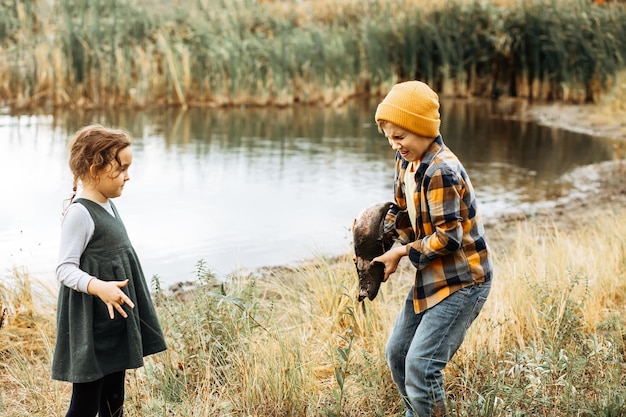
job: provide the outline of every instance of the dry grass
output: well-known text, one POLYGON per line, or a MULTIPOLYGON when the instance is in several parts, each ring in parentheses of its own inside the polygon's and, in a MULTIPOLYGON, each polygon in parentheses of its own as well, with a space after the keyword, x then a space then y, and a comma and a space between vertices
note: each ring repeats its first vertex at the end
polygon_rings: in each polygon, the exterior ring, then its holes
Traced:
MULTIPOLYGON (((332 260, 321 258, 297 268, 272 269, 256 276, 238 277, 221 288, 204 267, 199 268, 198 289, 172 298, 157 288, 156 300, 170 349, 149 359, 142 370, 128 372, 127 416, 279 416, 356 415, 401 416, 402 409, 384 361, 384 345, 394 317, 413 277, 408 266, 383 286, 377 300, 360 305, 355 298, 357 284, 350 256, 332 260)), ((625 412, 624 391, 626 332, 624 302, 626 298, 626 212, 621 208, 606 208, 582 222, 559 228, 548 218, 491 230, 495 253, 496 277, 492 294, 461 350, 445 371, 451 408, 460 416, 507 416, 514 413, 561 416, 578 409, 584 415, 623 415, 609 412, 625 412)), ((0 414, 8 416, 62 416, 69 400, 69 384, 51 381, 48 373, 54 336, 54 305, 33 303, 33 283, 27 274, 18 274, 18 289, 2 288, 2 303, 9 311, 0 335, 2 371, 0 375, 0 414)))

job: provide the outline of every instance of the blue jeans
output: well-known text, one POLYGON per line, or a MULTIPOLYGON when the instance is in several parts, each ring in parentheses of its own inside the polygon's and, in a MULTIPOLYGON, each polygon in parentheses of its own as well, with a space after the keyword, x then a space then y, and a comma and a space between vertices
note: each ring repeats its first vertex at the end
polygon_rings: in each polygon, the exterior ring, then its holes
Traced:
POLYGON ((413 287, 409 292, 403 308, 397 318, 386 346, 386 357, 392 376, 407 407, 406 417, 428 417, 445 414, 445 393, 443 383, 442 371, 463 342, 468 328, 478 315, 488 296, 491 286, 491 280, 484 283, 466 287, 457 291, 426 311, 416 314, 413 307, 413 287))

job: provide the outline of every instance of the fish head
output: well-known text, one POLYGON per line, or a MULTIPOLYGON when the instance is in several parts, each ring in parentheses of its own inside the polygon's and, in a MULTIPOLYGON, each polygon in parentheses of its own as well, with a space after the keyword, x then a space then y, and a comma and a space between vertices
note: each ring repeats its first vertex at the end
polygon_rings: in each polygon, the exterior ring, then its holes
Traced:
POLYGON ((377 295, 384 278, 385 267, 383 263, 377 262, 372 263, 371 261, 358 256, 355 259, 355 264, 358 276, 359 289, 358 300, 360 302, 367 298, 372 301, 377 295))

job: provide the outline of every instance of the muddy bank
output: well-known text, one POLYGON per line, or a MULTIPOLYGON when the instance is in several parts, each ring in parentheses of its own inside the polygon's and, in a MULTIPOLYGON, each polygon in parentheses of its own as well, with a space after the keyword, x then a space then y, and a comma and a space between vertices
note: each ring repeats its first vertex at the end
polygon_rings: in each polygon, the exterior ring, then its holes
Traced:
POLYGON ((537 121, 539 124, 553 127, 602 137, 626 140, 626 108, 609 105, 598 104, 580 105, 552 104, 544 104, 531 106, 526 111, 525 117, 537 121))
MULTIPOLYGON (((618 139, 626 139, 626 71, 622 71, 615 76, 608 87, 596 103, 576 105, 571 104, 538 104, 526 106, 523 110, 521 116, 536 121, 540 124, 602 137, 618 139)), ((622 159, 626 156, 622 154, 622 159)))
POLYGON ((626 132, 626 93, 626 74, 620 74, 613 88, 609 91, 595 104, 576 105, 558 104, 537 104, 524 106, 519 115, 521 119, 534 121, 542 125, 616 140, 614 146, 613 159, 602 163, 579 168, 564 176, 563 181, 569 183, 572 187, 562 194, 549 201, 544 201, 522 208, 516 213, 508 214, 492 219, 486 219, 486 225, 494 239, 501 242, 515 227, 516 223, 523 221, 535 222, 546 227, 573 228, 584 227, 585 219, 609 213, 623 213, 626 206, 626 132))

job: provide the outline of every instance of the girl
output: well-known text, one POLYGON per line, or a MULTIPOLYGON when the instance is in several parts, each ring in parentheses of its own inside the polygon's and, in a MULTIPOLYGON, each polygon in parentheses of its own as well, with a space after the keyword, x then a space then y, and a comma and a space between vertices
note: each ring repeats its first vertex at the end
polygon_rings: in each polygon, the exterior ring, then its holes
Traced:
POLYGON ((129 177, 128 170, 132 162, 131 138, 125 131, 106 128, 100 125, 91 125, 78 130, 71 143, 69 164, 74 177, 73 195, 62 221, 59 260, 56 271, 60 286, 57 309, 57 335, 52 367, 52 379, 73 382, 72 398, 66 417, 113 417, 121 417, 123 413, 125 370, 143 366, 143 357, 166 349, 165 341, 138 258, 130 242, 119 214, 110 199, 120 196, 129 177), (75 199, 79 181, 83 187, 79 197, 75 199))

